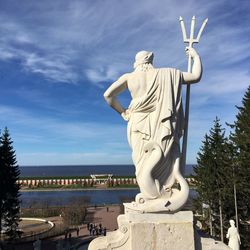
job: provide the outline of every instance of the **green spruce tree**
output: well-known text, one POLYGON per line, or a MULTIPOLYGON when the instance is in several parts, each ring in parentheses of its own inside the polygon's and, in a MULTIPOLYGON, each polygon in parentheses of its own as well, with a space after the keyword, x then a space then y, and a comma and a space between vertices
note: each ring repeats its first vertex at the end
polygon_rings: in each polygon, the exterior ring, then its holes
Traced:
POLYGON ((214 125, 206 136, 197 158, 197 165, 194 169, 194 178, 196 182, 197 189, 198 195, 197 201, 200 205, 207 204, 209 208, 208 207, 207 225, 209 225, 210 231, 210 235, 215 236, 219 238, 224 242, 225 234, 225 220, 227 217, 225 213, 225 209, 227 208, 228 196, 227 172, 230 167, 231 162, 230 161, 228 146, 228 141, 225 135, 225 129, 223 129, 218 118, 215 118, 214 125))
POLYGON ((210 164, 211 160, 212 160, 210 152, 210 143, 208 135, 206 134, 202 145, 199 152, 198 151, 197 163, 198 163, 194 168, 194 173, 193 177, 195 181, 196 185, 196 190, 198 194, 197 198, 194 201, 196 205, 196 209, 200 210, 204 216, 203 206, 209 205, 208 206, 208 212, 206 215, 207 221, 206 221, 209 226, 210 234, 212 237, 214 234, 212 219, 211 215, 212 213, 211 208, 213 203, 214 191, 215 179, 213 175, 211 174, 212 172, 211 168, 212 164, 210 164))
POLYGON ((0 222, 1 220, 0 229, 4 227, 8 236, 12 239, 18 237, 18 229, 17 231, 19 219, 20 202, 19 198, 20 194, 19 192, 20 186, 17 182, 20 173, 19 168, 17 164, 15 152, 12 145, 13 143, 10 137, 9 131, 6 127, 0 139, 0 184, 0 222))
POLYGON ((250 227, 248 223, 250 216, 250 86, 249 86, 243 98, 241 107, 237 107, 238 109, 238 113, 236 116, 236 121, 231 126, 234 130, 230 138, 234 147, 234 152, 235 157, 234 166, 234 176, 235 190, 237 190, 237 203, 239 222, 239 232, 241 237, 242 245, 242 249, 250 249, 250 227))

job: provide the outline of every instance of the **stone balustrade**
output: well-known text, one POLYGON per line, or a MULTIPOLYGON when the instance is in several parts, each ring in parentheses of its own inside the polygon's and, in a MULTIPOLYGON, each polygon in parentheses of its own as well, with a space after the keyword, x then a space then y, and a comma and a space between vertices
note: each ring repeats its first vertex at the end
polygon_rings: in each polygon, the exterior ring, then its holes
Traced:
MULTIPOLYGON (((21 179, 16 182, 22 186, 20 187, 33 187, 52 186, 50 187, 57 186, 62 186, 79 185, 83 187, 85 187, 92 186, 97 184, 97 180, 92 179, 88 178, 65 178, 61 179, 21 179)), ((137 183, 136 178, 112 178, 106 183, 110 186, 125 185, 137 185, 137 183)))

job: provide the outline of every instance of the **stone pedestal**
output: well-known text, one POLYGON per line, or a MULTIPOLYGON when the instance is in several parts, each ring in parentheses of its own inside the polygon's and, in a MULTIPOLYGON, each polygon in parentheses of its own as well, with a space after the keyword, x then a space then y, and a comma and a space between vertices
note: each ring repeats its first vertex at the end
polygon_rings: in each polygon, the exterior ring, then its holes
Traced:
POLYGON ((119 249, 120 250, 160 250, 181 250, 179 249, 191 250, 195 249, 193 222, 193 215, 191 211, 182 211, 174 214, 150 214, 128 213, 118 216, 118 220, 119 230, 109 233, 108 233, 106 237, 100 237, 92 241, 89 247, 89 250, 119 249))
POLYGON ((195 245, 194 241, 193 220, 193 216, 192 212, 188 211, 184 211, 173 214, 126 214, 127 218, 130 222, 130 230, 131 234, 130 241, 130 249, 146 249, 150 250, 156 249, 163 250, 181 250, 179 249, 193 250, 195 245))
POLYGON ((97 238, 91 242, 88 249, 91 250, 167 250, 200 250, 198 249, 207 250, 219 250, 230 249, 221 242, 217 242, 212 239, 204 239, 200 237, 194 232, 193 217, 193 213, 190 211, 181 211, 174 214, 168 214, 146 213, 144 214, 127 212, 123 215, 118 215, 118 230, 108 233, 107 236, 97 238))

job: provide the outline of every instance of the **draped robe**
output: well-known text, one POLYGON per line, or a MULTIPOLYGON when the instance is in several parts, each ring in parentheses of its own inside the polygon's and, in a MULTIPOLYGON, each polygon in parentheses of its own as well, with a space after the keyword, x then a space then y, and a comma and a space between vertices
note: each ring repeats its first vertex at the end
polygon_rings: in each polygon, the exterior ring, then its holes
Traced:
POLYGON ((177 158, 180 157, 179 141, 183 133, 184 121, 181 93, 182 75, 181 71, 171 68, 152 69, 152 77, 147 85, 148 87, 146 94, 138 98, 132 100, 129 107, 130 117, 127 130, 128 140, 132 150, 132 158, 136 168, 136 177, 139 178, 141 169, 148 167, 145 160, 147 156, 143 150, 145 145, 149 142, 156 142, 160 147, 162 151, 162 157, 159 163, 153 169, 151 173, 154 179, 158 180, 161 187, 164 185, 174 185, 173 167, 177 158))

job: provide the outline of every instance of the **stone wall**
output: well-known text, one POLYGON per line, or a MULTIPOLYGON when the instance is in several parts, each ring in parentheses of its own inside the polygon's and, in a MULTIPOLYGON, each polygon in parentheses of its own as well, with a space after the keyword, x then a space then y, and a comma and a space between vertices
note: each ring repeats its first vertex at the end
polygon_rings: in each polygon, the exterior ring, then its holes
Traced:
MULTIPOLYGON (((61 179, 21 179, 16 182, 22 186, 20 187, 33 187, 54 186, 62 186, 79 185, 83 187, 89 187, 93 186, 97 184, 97 180, 94 180, 90 178, 65 178, 61 179)), ((110 181, 110 185, 112 186, 127 185, 137 185, 137 183, 136 178, 112 178, 110 181)))

